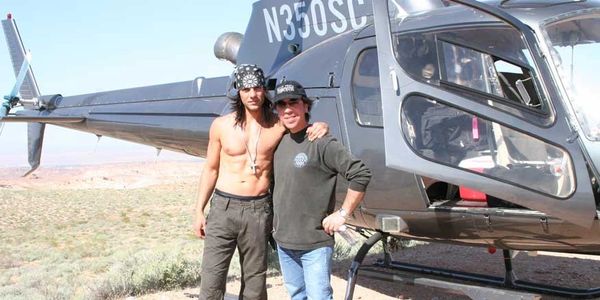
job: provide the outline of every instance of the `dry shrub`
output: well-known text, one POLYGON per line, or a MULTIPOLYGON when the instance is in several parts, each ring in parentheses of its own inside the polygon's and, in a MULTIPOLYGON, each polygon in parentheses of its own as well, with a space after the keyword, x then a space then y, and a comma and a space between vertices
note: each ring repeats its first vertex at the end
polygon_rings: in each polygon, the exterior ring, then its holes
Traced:
POLYGON ((149 293, 161 290, 170 290, 183 288, 198 285, 200 278, 200 262, 198 259, 192 260, 181 255, 169 253, 155 253, 145 252, 137 255, 112 267, 109 271, 105 278, 92 292, 93 298, 100 299, 112 299, 149 293))

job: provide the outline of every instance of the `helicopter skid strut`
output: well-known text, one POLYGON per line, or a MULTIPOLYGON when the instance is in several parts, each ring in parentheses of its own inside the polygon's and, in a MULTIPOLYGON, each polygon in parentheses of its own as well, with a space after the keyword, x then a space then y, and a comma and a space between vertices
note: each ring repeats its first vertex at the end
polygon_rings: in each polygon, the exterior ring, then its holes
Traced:
POLYGON ((517 279, 512 268, 512 261, 510 250, 503 250, 505 273, 504 277, 499 277, 439 268, 401 262, 392 261, 387 246, 388 234, 376 232, 365 241, 356 255, 349 269, 345 298, 347 300, 352 300, 359 269, 362 276, 392 282, 397 282, 414 285, 420 285, 458 291, 473 299, 541 299, 540 293, 573 298, 594 298, 600 296, 600 288, 580 289, 568 288, 523 281, 517 279), (384 245, 384 258, 378 260, 374 265, 362 266, 363 261, 369 251, 380 240, 384 245), (449 280, 458 280, 462 283, 456 282, 449 280))

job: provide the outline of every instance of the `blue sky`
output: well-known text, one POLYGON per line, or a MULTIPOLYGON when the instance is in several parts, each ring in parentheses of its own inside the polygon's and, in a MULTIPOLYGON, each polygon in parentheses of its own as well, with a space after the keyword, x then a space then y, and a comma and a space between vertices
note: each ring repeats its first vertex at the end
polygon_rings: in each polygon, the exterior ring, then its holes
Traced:
MULTIPOLYGON (((117 1, 57 1, 3 0, 0 9, 0 15, 4 20, 10 11, 16 20, 26 48, 32 50, 32 67, 42 94, 54 94, 71 95, 188 80, 199 76, 210 77, 228 75, 234 69, 231 63, 217 60, 213 53, 213 45, 220 34, 229 31, 244 32, 251 13, 253 1, 213 1, 205 0, 143 1, 139 0, 117 1)), ((127 160, 129 156, 138 159, 155 156, 156 150, 150 147, 119 141, 104 137, 97 143, 94 134, 85 133, 49 126, 46 131, 41 165, 72 164, 85 163, 95 159, 99 162, 127 160)), ((0 137, 0 166, 26 166, 26 126, 19 124, 6 124, 0 137)), ((4 38, 0 38, 0 94, 5 95, 11 91, 15 79, 4 38)), ((167 150, 161 156, 171 157, 167 150)))

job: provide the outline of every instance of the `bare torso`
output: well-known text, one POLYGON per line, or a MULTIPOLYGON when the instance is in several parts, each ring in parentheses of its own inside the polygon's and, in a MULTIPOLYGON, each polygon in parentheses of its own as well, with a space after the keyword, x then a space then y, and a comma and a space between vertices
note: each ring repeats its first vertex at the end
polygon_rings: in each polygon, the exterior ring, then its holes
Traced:
POLYGON ((284 133, 284 128, 280 123, 269 124, 247 123, 244 130, 235 124, 234 114, 229 114, 220 118, 219 137, 221 146, 218 177, 215 188, 228 193, 243 196, 256 196, 265 194, 269 191, 274 152, 284 133), (255 162, 256 168, 251 168, 255 162))

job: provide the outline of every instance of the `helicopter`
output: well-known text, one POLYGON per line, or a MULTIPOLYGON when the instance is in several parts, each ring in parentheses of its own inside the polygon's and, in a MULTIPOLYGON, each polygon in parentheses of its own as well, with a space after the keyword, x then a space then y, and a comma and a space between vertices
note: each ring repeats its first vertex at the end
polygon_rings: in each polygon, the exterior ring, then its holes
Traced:
MULTIPOLYGON (((330 132, 370 167, 374 174, 364 201, 347 222, 359 232, 374 232, 362 246, 349 271, 346 299, 351 299, 358 272, 384 274, 386 270, 414 271, 503 287, 569 296, 600 297, 600 288, 580 290, 519 281, 512 272, 511 251, 549 251, 600 255, 600 184, 600 116, 596 113, 594 71, 600 62, 596 49, 600 40, 600 0, 487 0, 321 0, 291 1, 262 0, 255 2, 245 33, 225 32, 214 44, 215 57, 237 64, 257 64, 265 71, 270 89, 285 79, 300 81, 314 102, 311 119, 328 123, 330 132), (491 247, 503 250, 506 272, 502 279, 385 261, 370 269, 360 267, 371 246, 389 236, 478 247, 491 247)), ((1 122, 28 122, 29 160, 32 172, 40 165, 45 123, 205 157, 210 125, 215 118, 229 112, 229 96, 236 93, 230 76, 206 78, 201 76, 189 81, 74 96, 41 95, 13 18, 9 16, 3 23, 17 80, 12 93, 5 97, 0 110, 1 122)), ((339 180, 339 207, 346 186, 339 180)))

